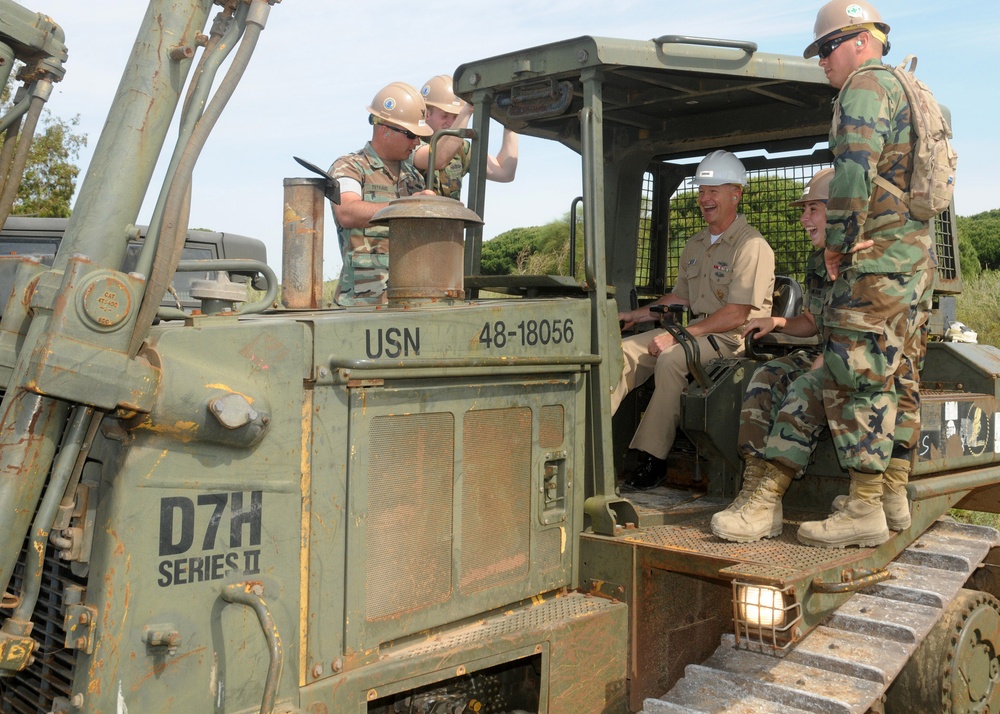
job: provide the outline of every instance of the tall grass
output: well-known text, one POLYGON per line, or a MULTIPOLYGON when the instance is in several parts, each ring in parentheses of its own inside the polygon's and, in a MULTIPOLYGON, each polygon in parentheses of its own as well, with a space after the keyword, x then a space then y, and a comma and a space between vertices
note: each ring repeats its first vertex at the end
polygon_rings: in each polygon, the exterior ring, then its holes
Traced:
POLYGON ((978 333, 978 343, 988 344, 1000 347, 1000 271, 984 271, 980 274, 964 280, 963 293, 957 298, 957 319, 978 333))
MULTIPOLYGON (((978 343, 1000 346, 1000 271, 984 271, 978 275, 964 279, 963 292, 957 299, 957 319, 978 333, 978 343)), ((952 514, 958 521, 1000 527, 1000 518, 997 514, 953 509, 952 514)))

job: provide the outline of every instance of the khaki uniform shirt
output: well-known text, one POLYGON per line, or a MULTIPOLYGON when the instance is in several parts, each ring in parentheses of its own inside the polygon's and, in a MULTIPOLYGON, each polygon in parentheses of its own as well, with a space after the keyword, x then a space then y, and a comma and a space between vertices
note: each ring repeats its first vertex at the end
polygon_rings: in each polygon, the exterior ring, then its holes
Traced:
MULTIPOLYGON (((710 230, 706 228, 691 238, 684 247, 680 259, 677 282, 672 291, 673 295, 689 301, 693 317, 700 319, 712 314, 727 304, 750 305, 752 309, 747 319, 770 316, 774 286, 774 252, 757 230, 750 226, 743 215, 738 215, 733 223, 712 246, 710 230)), ((735 346, 742 344, 742 326, 720 336, 735 346)))

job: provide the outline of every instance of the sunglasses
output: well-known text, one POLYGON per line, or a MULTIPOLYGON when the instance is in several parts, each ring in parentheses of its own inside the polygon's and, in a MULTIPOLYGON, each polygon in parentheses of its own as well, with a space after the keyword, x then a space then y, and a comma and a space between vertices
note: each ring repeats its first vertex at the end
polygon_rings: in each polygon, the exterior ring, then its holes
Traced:
POLYGON ((411 131, 402 129, 388 124, 382 124, 383 127, 403 135, 409 140, 414 140, 419 137, 411 131))
POLYGON ((837 37, 821 44, 818 49, 818 55, 820 59, 826 59, 842 44, 846 41, 851 39, 863 33, 860 31, 837 37))

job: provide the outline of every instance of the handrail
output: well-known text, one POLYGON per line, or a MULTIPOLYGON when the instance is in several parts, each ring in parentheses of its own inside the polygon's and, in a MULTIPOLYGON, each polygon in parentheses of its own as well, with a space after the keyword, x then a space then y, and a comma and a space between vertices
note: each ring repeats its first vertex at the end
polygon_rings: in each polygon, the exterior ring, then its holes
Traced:
POLYGON ((444 136, 455 136, 464 139, 476 139, 478 135, 474 129, 469 128, 441 129, 440 130, 434 133, 431 138, 429 143, 430 147, 429 149, 428 164, 425 181, 425 188, 433 190, 433 180, 435 172, 437 144, 438 140, 444 136))
POLYGON ((729 40, 682 35, 664 35, 650 40, 658 45, 667 44, 686 44, 715 47, 726 48, 739 49, 751 54, 755 53, 758 48, 757 43, 749 41, 733 40, 729 40))
POLYGON ((577 219, 576 220, 577 206, 584 201, 582 196, 577 196, 572 200, 570 209, 569 238, 569 275, 575 278, 576 270, 576 259, 577 219))
MULTIPOLYGON (((271 306, 277 297, 279 285, 275 272, 264 262, 248 259, 211 259, 207 260, 187 260, 178 262, 176 272, 212 272, 217 271, 240 272, 250 272, 255 271, 265 276, 267 287, 264 297, 256 301, 243 304, 235 313, 242 315, 257 314, 263 312, 271 306)), ((157 312, 157 316, 161 319, 185 319, 191 316, 186 311, 161 305, 157 312)))
POLYGON ((263 598, 263 585, 259 582, 248 581, 227 585, 223 590, 220 597, 227 602, 241 605, 251 608, 257 616, 269 649, 269 664, 264 686, 260 714, 272 714, 277 694, 277 689, 283 666, 283 651, 280 635, 274 620, 263 598))

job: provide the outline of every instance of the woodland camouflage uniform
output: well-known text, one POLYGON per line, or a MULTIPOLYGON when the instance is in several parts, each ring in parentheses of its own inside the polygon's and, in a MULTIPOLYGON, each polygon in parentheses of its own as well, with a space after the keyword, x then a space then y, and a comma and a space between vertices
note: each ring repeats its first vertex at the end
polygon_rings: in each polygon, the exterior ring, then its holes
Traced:
POLYGON ((440 195, 460 200, 463 180, 464 175, 468 173, 471 161, 471 142, 463 141, 462 147, 443 169, 435 170, 433 178, 433 184, 430 188, 440 195))
POLYGON ((832 284, 824 317, 824 402, 833 440, 842 466, 859 472, 877 474, 885 470, 893 453, 893 441, 897 441, 897 456, 907 457, 919 433, 919 370, 926 347, 926 333, 936 260, 927 223, 912 219, 904 202, 871 181, 877 174, 907 192, 912 160, 910 109, 901 86, 890 71, 855 71, 846 81, 836 100, 830 139, 835 171, 827 207, 826 248, 844 253, 838 278, 832 284), (872 239, 875 246, 852 255, 848 252, 856 242, 872 239), (897 426, 897 414, 908 416, 897 426))
MULTIPOLYGON (((389 229, 385 225, 347 229, 338 225, 338 233, 343 263, 338 289, 337 303, 343 306, 385 303, 388 273, 389 229)), ((394 175, 368 142, 362 150, 338 158, 328 172, 336 178, 352 178, 361 184, 364 202, 387 203, 399 197, 411 195, 425 188, 423 178, 410 159, 400 162, 398 175, 394 175)))
MULTIPOLYGON (((821 351, 819 346, 795 351, 787 356, 768 361, 755 370, 743 399, 739 437, 741 457, 752 456, 781 464, 791 472, 801 474, 807 465, 820 435, 826 427, 821 374, 818 370, 810 374, 810 368, 821 351)), ((826 292, 826 270, 823 261, 823 251, 811 253, 807 261, 805 287, 807 298, 806 308, 814 318, 818 330, 822 331, 822 315, 826 292)))

